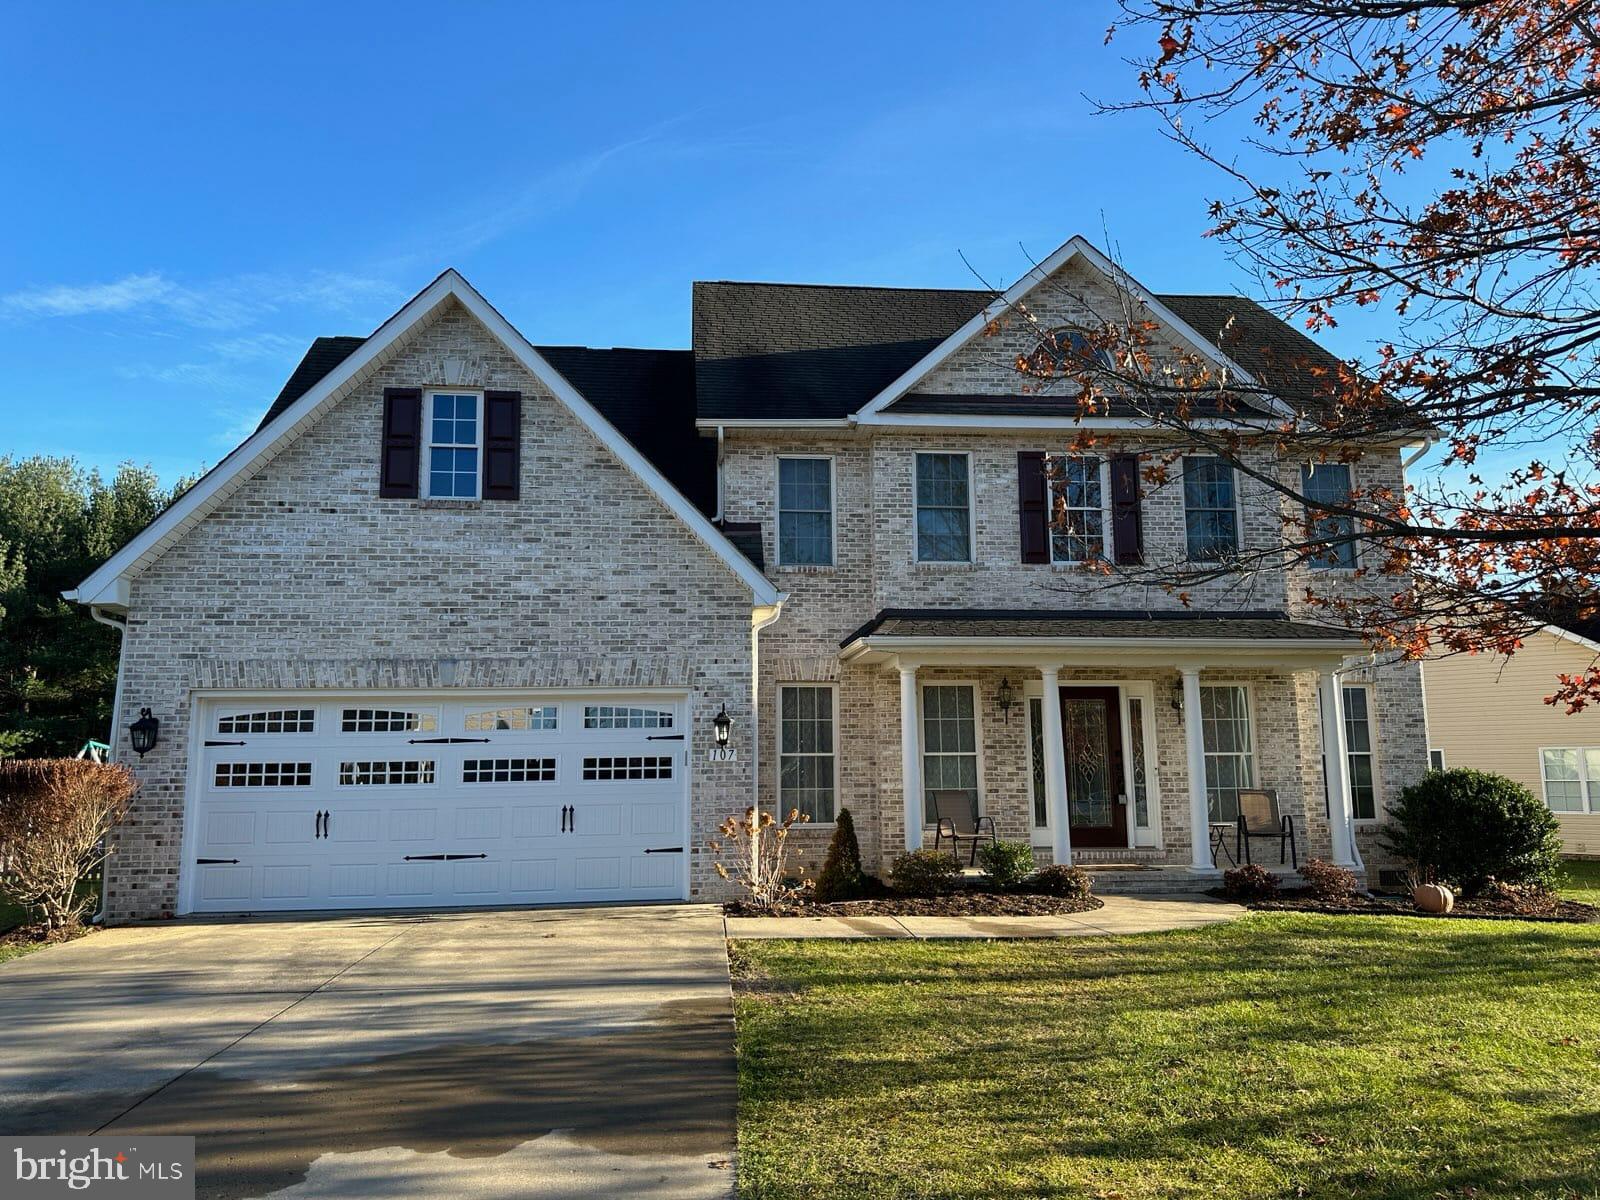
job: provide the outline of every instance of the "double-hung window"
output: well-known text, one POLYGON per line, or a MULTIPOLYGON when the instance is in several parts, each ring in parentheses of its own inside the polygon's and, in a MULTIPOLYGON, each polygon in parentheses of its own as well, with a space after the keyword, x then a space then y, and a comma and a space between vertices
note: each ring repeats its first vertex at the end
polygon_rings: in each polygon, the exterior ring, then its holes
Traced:
POLYGON ((779 801, 780 816, 796 808, 812 822, 830 822, 834 821, 836 781, 834 689, 827 685, 782 685, 780 692, 779 801))
POLYGON ((1183 479, 1187 551, 1188 560, 1197 562, 1217 561, 1233 557, 1240 549, 1234 473, 1232 466, 1222 458, 1197 456, 1183 458, 1183 479))
POLYGON ((974 688, 965 684, 926 685, 922 689, 923 758, 925 819, 931 825, 936 819, 931 793, 942 790, 966 792, 976 815, 978 802, 977 736, 974 688))
POLYGON ((1575 814, 1600 813, 1600 748, 1547 748, 1541 750, 1541 773, 1546 804, 1554 812, 1575 814))
POLYGON ((777 545, 779 565, 833 565, 833 506, 832 459, 826 458, 779 457, 778 462, 778 506, 777 545))
POLYGON ((482 428, 481 397, 474 393, 435 392, 428 394, 426 415, 427 447, 426 479, 428 496, 434 498, 477 499, 480 495, 480 459, 482 428))
POLYGON ((1092 456, 1052 456, 1047 461, 1047 473, 1050 483, 1051 506, 1050 523, 1052 561, 1059 563, 1080 563, 1106 558, 1105 491, 1102 460, 1092 456))
POLYGON ((917 453, 915 457, 915 507, 916 559, 921 562, 972 562, 970 486, 970 457, 964 453, 917 453))
MULTIPOLYGON (((1307 511, 1308 528, 1312 538, 1327 542, 1325 548, 1309 556, 1307 562, 1313 569, 1353 569, 1356 565, 1355 544, 1352 538, 1354 527, 1352 517, 1328 513, 1309 505, 1307 511)), ((1350 466, 1342 463, 1325 463, 1301 468, 1301 493, 1313 503, 1344 505, 1349 502, 1351 490, 1350 466)))
POLYGON ((1377 818, 1377 790, 1374 759, 1374 745, 1370 687, 1362 685, 1350 685, 1342 688, 1348 774, 1352 801, 1352 814, 1355 820, 1372 820, 1377 818))
POLYGON ((1255 768, 1249 690, 1243 685, 1201 685, 1201 719, 1210 820, 1214 822, 1234 822, 1239 814, 1238 792, 1255 787, 1255 768))

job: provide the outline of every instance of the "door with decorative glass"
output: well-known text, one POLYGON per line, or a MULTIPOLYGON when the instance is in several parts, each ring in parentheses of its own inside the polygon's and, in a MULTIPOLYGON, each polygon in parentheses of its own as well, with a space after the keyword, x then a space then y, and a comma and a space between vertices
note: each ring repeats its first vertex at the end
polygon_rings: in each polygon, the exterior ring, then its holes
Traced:
POLYGON ((1118 687, 1064 687, 1060 689, 1062 726, 1071 842, 1074 847, 1127 847, 1128 837, 1120 694, 1118 687))

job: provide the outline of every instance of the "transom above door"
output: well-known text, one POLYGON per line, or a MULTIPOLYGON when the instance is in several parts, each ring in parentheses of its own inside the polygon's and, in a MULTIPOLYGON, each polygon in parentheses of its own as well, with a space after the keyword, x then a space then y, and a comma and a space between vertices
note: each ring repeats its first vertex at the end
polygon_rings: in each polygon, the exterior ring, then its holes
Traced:
POLYGON ((431 907, 682 898, 687 895, 687 732, 682 698, 645 695, 557 695, 526 692, 469 697, 423 693, 343 695, 292 693, 204 701, 196 710, 201 736, 188 799, 184 889, 186 911, 431 907))

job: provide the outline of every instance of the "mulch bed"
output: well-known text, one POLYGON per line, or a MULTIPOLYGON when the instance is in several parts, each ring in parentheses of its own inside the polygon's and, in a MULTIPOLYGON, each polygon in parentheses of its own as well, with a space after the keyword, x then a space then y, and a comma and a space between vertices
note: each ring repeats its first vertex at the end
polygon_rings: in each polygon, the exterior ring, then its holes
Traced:
POLYGON ((1104 906, 1098 898, 1075 899, 1020 892, 994 892, 967 889, 935 898, 892 895, 871 899, 830 903, 799 901, 779 904, 767 909, 754 907, 743 900, 724 904, 725 914, 733 916, 813 917, 914 916, 1041 916, 1092 911, 1104 906))
POLYGON ((0 935, 0 947, 27 945, 52 944, 70 941, 97 932, 97 927, 90 925, 77 925, 62 929, 51 930, 41 924, 16 926, 0 935))
MULTIPOLYGON (((1524 897, 1517 899, 1494 897, 1467 899, 1458 898, 1452 911, 1446 914, 1427 913, 1416 908, 1409 896, 1379 894, 1353 897, 1347 902, 1316 899, 1303 889, 1286 889, 1273 899, 1240 902, 1255 911, 1286 911, 1341 915, 1407 916, 1423 918, 1511 920, 1566 923, 1588 923, 1600 919, 1600 908, 1557 897, 1542 898, 1524 897)), ((1226 899, 1225 894, 1218 888, 1211 895, 1226 899)))

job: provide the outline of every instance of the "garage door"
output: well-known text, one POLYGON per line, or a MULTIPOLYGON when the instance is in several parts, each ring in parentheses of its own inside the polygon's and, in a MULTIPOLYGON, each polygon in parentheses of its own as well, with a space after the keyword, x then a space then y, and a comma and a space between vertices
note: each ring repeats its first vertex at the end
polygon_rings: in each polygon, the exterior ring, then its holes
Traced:
POLYGON ((514 695, 475 698, 284 695, 246 701, 208 701, 200 708, 203 742, 189 816, 186 893, 193 912, 472 906, 686 898, 687 761, 683 702, 650 697, 514 695))

